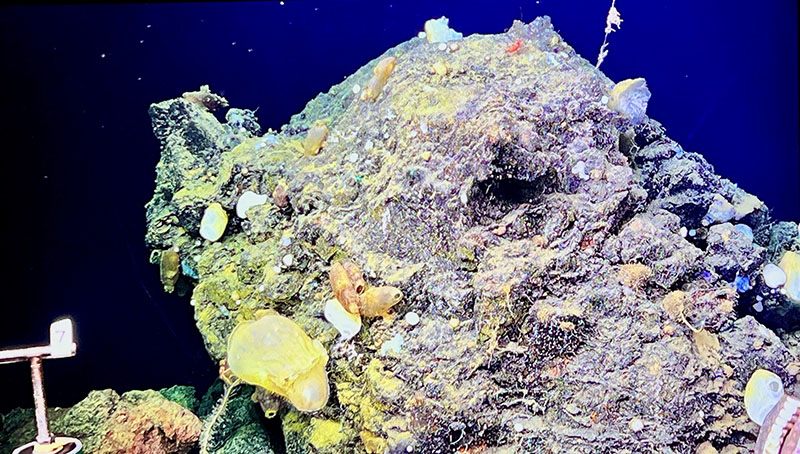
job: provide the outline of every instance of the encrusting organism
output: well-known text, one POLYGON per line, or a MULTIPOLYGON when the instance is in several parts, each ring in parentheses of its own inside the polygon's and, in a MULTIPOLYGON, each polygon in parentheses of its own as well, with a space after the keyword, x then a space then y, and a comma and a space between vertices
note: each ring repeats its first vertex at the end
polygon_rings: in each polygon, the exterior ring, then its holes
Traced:
POLYGON ((305 156, 313 156, 317 155, 324 142, 327 137, 328 131, 327 125, 322 121, 318 121, 309 129, 306 137, 303 143, 303 148, 305 156))
POLYGON ((647 87, 645 79, 641 78, 623 80, 616 84, 611 91, 608 98, 608 107, 616 111, 632 121, 633 124, 640 124, 646 117, 646 110, 651 94, 647 87))
POLYGON ((225 98, 210 91, 209 85, 202 85, 198 91, 183 93, 182 98, 196 105, 209 112, 213 112, 220 108, 228 107, 229 103, 225 98))
POLYGON ((746 386, 744 396, 745 408, 750 419, 761 426, 754 451, 755 454, 800 454, 800 399, 785 394, 781 379, 776 374, 759 368, 752 375, 746 386))
POLYGON ((510 45, 505 49, 505 53, 513 53, 519 50, 522 44, 522 38, 518 38, 517 40, 510 45))
POLYGON ((374 67, 373 74, 361 96, 361 101, 375 101, 381 93, 391 73, 392 73, 396 63, 395 57, 385 57, 374 67))
POLYGON ((348 312, 369 317, 380 316, 386 316, 390 308, 400 302, 403 296, 402 292, 394 286, 383 286, 371 287, 367 285, 359 268, 352 261, 341 261, 333 264, 329 273, 330 283, 336 298, 348 312))
POLYGON ((201 220, 199 232, 204 239, 214 242, 220 239, 224 233, 228 223, 228 216, 221 204, 214 202, 207 207, 201 220))
POLYGON ((326 368, 328 354, 320 342, 312 339, 294 321, 271 310, 259 311, 257 320, 241 322, 232 332, 229 339, 227 355, 227 363, 232 373, 244 382, 262 387, 268 391, 284 397, 298 410, 308 412, 317 411, 324 407, 328 399, 329 389, 326 368))
POLYGON ((402 292, 397 288, 390 286, 382 286, 378 287, 371 287, 365 291, 361 299, 361 314, 368 317, 381 316, 386 316, 390 308, 400 302, 403 296, 402 292))
POLYGON ((171 248, 161 251, 159 260, 160 270, 160 279, 166 291, 171 292, 173 291, 180 275, 180 259, 178 253, 173 249, 171 248))
MULTIPOLYGON (((344 265, 352 262, 337 262, 333 264, 329 272, 329 279, 335 297, 349 313, 360 313, 359 306, 359 294, 356 288, 356 283, 362 282, 363 278, 353 263, 350 267, 350 273, 344 265)), ((365 288, 361 288, 362 293, 365 288)))
POLYGON ((596 65, 598 69, 608 54, 607 45, 608 47, 608 37, 613 31, 617 31, 613 28, 616 26, 618 30, 621 25, 622 19, 619 12, 615 6, 615 0, 612 0, 612 3, 607 15, 606 24, 604 31, 604 40, 599 53, 596 65))

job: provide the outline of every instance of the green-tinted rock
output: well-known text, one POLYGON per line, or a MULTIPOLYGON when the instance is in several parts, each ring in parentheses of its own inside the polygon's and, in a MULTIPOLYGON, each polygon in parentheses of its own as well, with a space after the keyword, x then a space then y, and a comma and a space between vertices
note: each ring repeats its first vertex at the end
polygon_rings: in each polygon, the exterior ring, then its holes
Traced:
POLYGON ((247 385, 238 385, 232 389, 224 406, 222 400, 225 388, 221 381, 217 381, 209 390, 204 397, 200 405, 200 412, 203 416, 203 431, 200 444, 202 454, 273 454, 269 437, 261 423, 257 405, 251 398, 254 388, 247 385))
MULTIPOLYGON (((82 441, 85 454, 162 453, 184 454, 194 447, 199 437, 201 426, 200 420, 188 410, 177 404, 166 399, 158 391, 131 391, 120 396, 113 390, 91 391, 86 398, 69 409, 54 408, 48 409, 48 417, 53 434, 75 437, 82 441)), ((0 452, 10 452, 10 448, 32 441, 35 436, 35 425, 32 411, 16 409, 3 417, 3 429, 0 433, 0 452)))
POLYGON ((176 385, 169 388, 161 389, 159 392, 167 399, 177 403, 196 414, 200 402, 197 398, 195 389, 191 386, 183 385, 176 385))

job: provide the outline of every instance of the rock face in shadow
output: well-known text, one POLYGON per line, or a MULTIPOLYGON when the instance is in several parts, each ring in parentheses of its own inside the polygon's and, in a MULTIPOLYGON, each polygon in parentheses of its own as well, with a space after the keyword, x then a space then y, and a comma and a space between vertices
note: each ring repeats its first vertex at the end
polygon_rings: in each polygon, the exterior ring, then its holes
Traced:
MULTIPOLYGON (((129 391, 121 396, 111 389, 93 391, 82 401, 68 409, 55 408, 47 410, 51 431, 55 434, 66 434, 82 441, 86 454, 119 454, 126 453, 149 454, 185 454, 193 448, 199 439, 202 423, 189 409, 167 399, 157 391, 129 391)), ((17 409, 3 416, 4 423, 0 430, 2 441, 9 443, 2 452, 10 452, 12 448, 34 440, 36 431, 32 410, 17 409)))
MULTIPOLYGON (((328 349, 331 395, 327 407, 314 414, 300 413, 284 404, 280 412, 288 453, 621 452, 693 453, 702 442, 737 453, 752 447, 758 427, 748 421, 741 400, 745 382, 758 366, 780 374, 790 392, 798 390, 797 306, 763 284, 759 270, 783 250, 800 249, 796 223, 775 224, 763 203, 717 175, 700 155, 685 151, 651 118, 637 125, 607 106, 613 83, 556 35, 547 17, 528 24, 516 22, 507 33, 433 44, 417 37, 390 50, 314 100, 279 131, 259 136, 255 121, 221 123, 205 106, 182 98, 156 103, 149 110, 162 148, 153 200, 147 205, 147 240, 157 262, 163 251, 172 248, 181 258, 177 290, 190 290, 198 327, 214 360, 224 360, 227 337, 236 325, 269 307, 292 319, 328 349), (366 319, 358 336, 344 343, 322 316, 324 303, 333 296, 326 274, 332 263, 345 257, 358 264, 370 284, 398 286, 405 294, 392 319, 366 319), (210 203, 220 203, 230 217, 224 235, 214 243, 199 237, 201 218, 210 203), (380 59, 394 56, 396 64, 375 102, 361 98, 380 59), (316 156, 303 152, 308 129, 324 122, 328 134, 316 156), (244 219, 236 216, 236 201, 246 191, 269 195, 267 203, 249 208, 244 219), (778 251, 770 245, 776 226, 782 226, 778 251), (411 310, 421 318, 413 327, 402 319, 411 310), (708 217, 711 206, 733 207, 727 212, 708 217)), ((265 408, 275 408, 276 400, 257 391, 265 408)))

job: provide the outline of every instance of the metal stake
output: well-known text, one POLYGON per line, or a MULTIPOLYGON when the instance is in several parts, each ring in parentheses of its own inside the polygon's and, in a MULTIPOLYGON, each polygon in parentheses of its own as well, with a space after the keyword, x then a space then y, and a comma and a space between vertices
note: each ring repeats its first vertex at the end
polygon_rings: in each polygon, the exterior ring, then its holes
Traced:
POLYGON ((49 430, 46 412, 46 404, 43 384, 42 363, 40 357, 34 357, 30 359, 34 401, 35 405, 35 413, 37 432, 36 441, 41 444, 49 444, 53 442, 53 437, 49 430))

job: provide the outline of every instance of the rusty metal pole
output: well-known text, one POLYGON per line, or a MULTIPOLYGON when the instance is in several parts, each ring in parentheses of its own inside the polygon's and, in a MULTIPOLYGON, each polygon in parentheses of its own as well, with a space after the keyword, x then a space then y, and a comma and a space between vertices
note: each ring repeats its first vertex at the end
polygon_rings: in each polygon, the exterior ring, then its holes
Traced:
POLYGON ((40 444, 51 444, 54 440, 52 435, 49 430, 46 413, 46 404, 43 384, 42 363, 40 357, 33 357, 30 359, 31 367, 31 372, 33 387, 33 394, 35 405, 35 414, 37 433, 36 442, 40 444))

